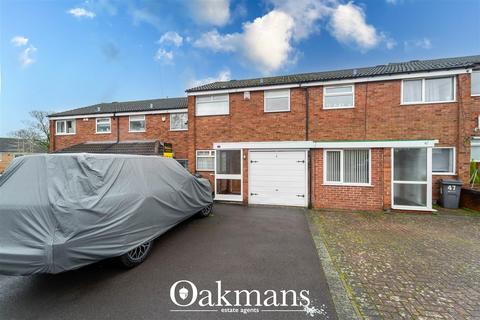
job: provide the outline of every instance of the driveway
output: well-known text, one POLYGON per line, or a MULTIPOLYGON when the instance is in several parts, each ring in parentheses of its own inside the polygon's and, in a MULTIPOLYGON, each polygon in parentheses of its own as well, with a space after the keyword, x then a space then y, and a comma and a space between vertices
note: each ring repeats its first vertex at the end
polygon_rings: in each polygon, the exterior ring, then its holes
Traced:
POLYGON ((142 265, 129 271, 122 270, 110 261, 102 262, 77 270, 57 275, 40 275, 25 277, 0 277, 0 319, 217 319, 337 319, 331 297, 311 236, 303 209, 252 207, 219 204, 215 207, 213 216, 205 219, 192 219, 175 228, 157 240, 151 255, 142 265), (308 290, 313 313, 308 316, 301 307, 271 308, 253 308, 249 314, 222 312, 221 308, 196 308, 204 311, 183 312, 186 308, 176 306, 170 299, 170 286, 180 280, 190 280, 199 290, 207 289, 215 292, 217 285, 214 281, 221 281, 223 290, 274 290, 279 293, 282 289, 308 290))

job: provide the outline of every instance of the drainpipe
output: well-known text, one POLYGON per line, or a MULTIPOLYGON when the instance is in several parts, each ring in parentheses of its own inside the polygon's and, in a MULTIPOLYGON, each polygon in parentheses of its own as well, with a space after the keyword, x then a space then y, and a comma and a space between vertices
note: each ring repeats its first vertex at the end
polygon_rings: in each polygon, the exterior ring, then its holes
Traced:
POLYGON ((117 133, 116 138, 116 142, 119 143, 119 136, 120 132, 119 123, 119 117, 117 116, 118 115, 114 113, 114 116, 116 119, 117 124, 116 125, 117 129, 116 127, 117 133))
MULTIPOLYGON (((311 151, 309 150, 307 154, 308 154, 308 207, 311 208, 312 190, 312 167, 313 169, 311 151)), ((306 108, 305 137, 305 141, 309 141, 309 94, 308 87, 305 87, 305 102, 306 108)), ((299 86, 302 87, 301 83, 299 86)))

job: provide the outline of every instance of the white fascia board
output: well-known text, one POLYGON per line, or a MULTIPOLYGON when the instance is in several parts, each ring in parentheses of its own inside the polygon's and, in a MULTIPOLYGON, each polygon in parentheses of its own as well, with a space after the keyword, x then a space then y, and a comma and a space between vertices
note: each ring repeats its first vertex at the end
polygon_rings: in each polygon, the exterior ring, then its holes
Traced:
POLYGON ((188 96, 195 96, 206 95, 221 94, 250 91, 257 91, 286 88, 307 87, 317 86, 332 85, 350 84, 366 82, 372 82, 393 80, 421 78, 438 77, 462 74, 471 72, 471 69, 460 69, 440 71, 422 72, 417 72, 397 74, 381 76, 363 77, 340 80, 322 81, 310 82, 299 84, 272 85, 268 86, 250 87, 230 89, 192 92, 186 94, 188 96))
POLYGON ((314 148, 331 149, 360 148, 413 148, 428 147, 432 147, 440 141, 436 140, 409 140, 387 141, 389 140, 382 141, 356 141, 320 142, 313 142, 314 148))
POLYGON ((300 87, 300 84, 287 84, 283 85, 274 85, 266 86, 250 87, 246 87, 230 89, 217 90, 203 91, 193 92, 187 93, 187 96, 195 96, 210 95, 221 94, 241 92, 252 91, 275 90, 280 89, 284 89, 295 88, 300 87))
POLYGON ((432 147, 439 142, 436 140, 402 140, 400 141, 337 141, 339 142, 331 141, 324 142, 304 141, 279 141, 257 142, 219 142, 213 143, 213 149, 338 149, 361 148, 409 148, 432 147))
POLYGON ((213 143, 213 149, 308 149, 313 147, 312 141, 269 141, 267 142, 227 142, 213 143))
POLYGON ((182 108, 184 109, 176 109, 162 110, 148 111, 128 112, 123 112, 115 113, 116 116, 121 116, 140 115, 160 114, 180 113, 184 113, 189 111, 188 110, 187 108, 182 108))
POLYGON ((49 117, 50 120, 61 120, 78 119, 89 118, 93 118, 110 117, 114 115, 113 113, 106 113, 102 114, 95 114, 81 115, 65 116, 53 117, 49 117))

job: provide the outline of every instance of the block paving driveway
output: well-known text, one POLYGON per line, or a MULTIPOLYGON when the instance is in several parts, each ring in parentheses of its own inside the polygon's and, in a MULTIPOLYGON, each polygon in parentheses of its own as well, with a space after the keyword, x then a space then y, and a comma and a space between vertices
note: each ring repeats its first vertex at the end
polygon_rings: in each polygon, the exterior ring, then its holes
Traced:
POLYGON ((345 280, 359 311, 367 319, 480 319, 480 216, 438 215, 388 214, 312 211, 313 220, 323 235, 329 252, 337 269, 345 280))

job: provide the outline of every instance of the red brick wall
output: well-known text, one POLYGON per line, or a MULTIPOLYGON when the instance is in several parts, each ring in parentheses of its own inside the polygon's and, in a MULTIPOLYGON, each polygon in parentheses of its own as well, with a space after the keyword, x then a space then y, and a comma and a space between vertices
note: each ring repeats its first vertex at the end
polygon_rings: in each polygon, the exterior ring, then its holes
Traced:
MULTIPOLYGON (((152 140, 159 140, 163 142, 168 142, 173 144, 173 148, 176 158, 181 159, 188 159, 188 146, 189 136, 188 131, 170 131, 170 118, 169 114, 156 114, 154 115, 146 115, 146 131, 141 133, 136 133, 128 132, 129 128, 129 116, 124 116, 118 117, 120 130, 119 141, 152 140), (165 122, 161 119, 165 116, 165 122)), ((112 126, 110 134, 96 134, 96 122, 95 118, 89 118, 87 122, 82 119, 76 119, 76 135, 62 135, 54 136, 51 146, 51 150, 59 150, 69 146, 89 141, 116 141, 117 137, 117 119, 112 118, 111 123, 112 126)), ((54 121, 51 121, 51 129, 54 133, 54 121)))
POLYGON ((384 149, 371 149, 371 182, 372 186, 363 187, 361 186, 342 186, 324 185, 323 162, 323 149, 316 149, 311 151, 311 157, 313 173, 313 179, 311 187, 312 193, 312 206, 316 208, 354 209, 371 210, 380 210, 384 208, 384 196, 386 196, 384 185, 384 174, 389 175, 390 171, 384 171, 384 149))

